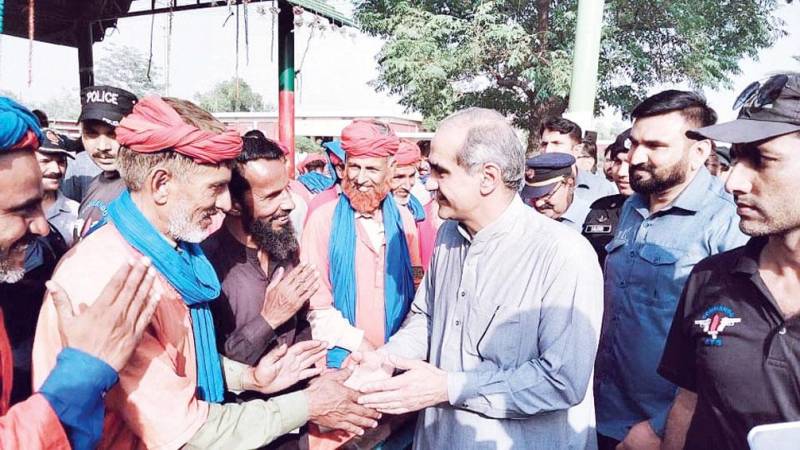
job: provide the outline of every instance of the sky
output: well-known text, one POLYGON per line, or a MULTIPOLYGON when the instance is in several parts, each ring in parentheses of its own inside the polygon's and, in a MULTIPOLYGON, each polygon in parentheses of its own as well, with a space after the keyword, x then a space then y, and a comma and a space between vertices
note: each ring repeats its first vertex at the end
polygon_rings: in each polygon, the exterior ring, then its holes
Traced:
MULTIPOLYGON (((378 75, 376 57, 382 45, 381 40, 348 28, 344 34, 331 30, 311 32, 308 25, 314 17, 306 13, 303 26, 296 30, 296 66, 300 71, 297 86, 297 107, 300 112, 345 111, 361 115, 409 115, 396 97, 377 91, 370 84, 378 75)), ((225 22, 229 14, 228 8, 224 6, 202 10, 174 13, 171 37, 167 32, 168 14, 155 16, 152 38, 154 62, 164 68, 169 64, 170 83, 169 95, 192 99, 196 93, 211 89, 216 83, 236 75, 236 51, 235 16, 225 22), (169 59, 167 53, 167 41, 172 44, 169 59)), ((3 35, 0 39, 0 89, 11 91, 25 102, 40 101, 78 89, 77 49, 34 42, 32 56, 32 81, 28 85, 28 41, 3 35)), ((779 6, 777 13, 786 23, 785 28, 790 34, 775 42, 771 48, 761 51, 758 60, 745 59, 740 62, 741 75, 733 77, 732 88, 705 92, 710 104, 718 111, 721 120, 733 119, 736 113, 731 108, 735 96, 752 81, 762 78, 773 72, 788 70, 800 71, 800 63, 792 57, 800 54, 800 4, 779 6)), ((240 26, 239 75, 269 102, 275 104, 277 99, 277 47, 270 56, 271 43, 276 32, 273 28, 273 16, 269 10, 270 3, 261 3, 267 14, 258 14, 259 4, 249 6, 249 64, 245 55, 244 26, 240 26)), ((116 30, 108 30, 105 40, 94 45, 95 61, 107 54, 112 46, 132 46, 147 54, 151 40, 151 17, 120 19, 116 30)), ((330 0, 330 4, 349 15, 352 11, 350 0, 330 0)), ((671 86, 653 87, 654 92, 671 86)))

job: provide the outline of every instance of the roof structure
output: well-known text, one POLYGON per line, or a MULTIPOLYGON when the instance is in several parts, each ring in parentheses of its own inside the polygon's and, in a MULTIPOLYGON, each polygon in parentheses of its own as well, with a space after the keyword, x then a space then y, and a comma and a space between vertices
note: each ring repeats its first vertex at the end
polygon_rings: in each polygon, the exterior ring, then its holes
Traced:
MULTIPOLYGON (((142 0, 34 0, 34 39, 41 42, 76 47, 85 36, 85 26, 91 26, 92 42, 98 42, 103 40, 107 28, 115 27, 119 18, 184 11, 229 5, 228 0, 172 0, 168 1, 142 0)), ((30 0, 5 0, 2 21, 2 34, 24 38, 29 38, 29 8, 30 0)), ((340 26, 355 26, 353 21, 322 0, 285 0, 290 4, 300 7, 309 12, 321 16, 340 26)), ((259 3, 277 3, 273 0, 233 0, 230 4, 259 3)))

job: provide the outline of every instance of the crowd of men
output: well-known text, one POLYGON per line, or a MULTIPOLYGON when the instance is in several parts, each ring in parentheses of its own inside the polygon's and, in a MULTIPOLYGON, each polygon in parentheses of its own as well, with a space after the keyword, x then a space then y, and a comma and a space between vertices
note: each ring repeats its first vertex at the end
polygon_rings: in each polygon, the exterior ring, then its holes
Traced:
POLYGON ((390 126, 375 120, 355 120, 324 146, 324 155, 306 160, 297 181, 288 173, 287 149, 255 129, 242 136, 190 101, 153 95, 141 99, 119 88, 99 85, 82 90, 81 137, 76 142, 48 127, 46 116, 0 96, 0 447, 11 449, 334 448, 495 449, 744 449, 753 426, 800 420, 800 300, 800 165, 800 86, 800 74, 778 74, 750 85, 733 103, 739 119, 721 125, 701 94, 670 89, 649 97, 630 112, 631 126, 606 147, 601 162, 595 136, 562 116, 542 121, 539 153, 530 159, 509 120, 496 111, 470 107, 441 120, 429 146, 398 138, 390 126))

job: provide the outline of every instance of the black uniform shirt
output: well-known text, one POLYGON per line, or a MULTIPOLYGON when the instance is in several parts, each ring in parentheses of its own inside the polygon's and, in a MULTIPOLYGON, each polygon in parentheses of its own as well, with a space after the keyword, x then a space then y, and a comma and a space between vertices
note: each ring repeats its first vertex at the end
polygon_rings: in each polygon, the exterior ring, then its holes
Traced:
POLYGON ((687 434, 685 449, 748 449, 746 435, 756 425, 800 420, 800 317, 785 319, 758 272, 759 256, 767 238, 753 238, 745 246, 707 258, 696 265, 687 282, 673 321, 659 369, 661 375, 682 388, 695 392, 698 397, 694 416, 687 434))
POLYGON ((597 254, 602 268, 607 254, 605 247, 612 239, 616 230, 619 219, 621 209, 627 197, 621 194, 617 194, 598 199, 591 204, 591 209, 585 220, 582 230, 583 236, 587 238, 597 254))

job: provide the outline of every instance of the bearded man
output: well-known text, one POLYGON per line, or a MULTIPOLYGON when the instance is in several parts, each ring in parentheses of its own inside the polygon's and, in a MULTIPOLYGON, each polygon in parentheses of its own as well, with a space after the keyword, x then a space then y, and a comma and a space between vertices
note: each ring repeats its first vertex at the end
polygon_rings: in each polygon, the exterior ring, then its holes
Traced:
POLYGON ((305 227, 301 247, 301 261, 314 265, 322 275, 320 288, 311 299, 309 319, 314 337, 326 341, 332 349, 328 355, 328 367, 339 367, 349 352, 383 345, 399 326, 409 307, 414 294, 412 266, 419 266, 418 239, 414 220, 405 208, 399 208, 390 193, 390 178, 396 164, 393 158, 401 142, 387 125, 381 122, 356 120, 342 131, 342 146, 346 154, 342 192, 337 202, 328 202, 313 213, 305 227))
POLYGON ((394 158, 396 165, 390 183, 392 194, 399 205, 406 207, 413 216, 417 223, 422 222, 425 218, 425 213, 423 205, 417 197, 412 192, 413 187, 417 184, 418 176, 418 166, 422 158, 419 147, 413 142, 406 140, 401 140, 398 151, 394 158))
MULTIPOLYGON (((242 150, 241 136, 189 101, 152 96, 141 100, 115 130, 120 146, 118 165, 127 189, 109 205, 107 220, 65 256, 53 277, 72 299, 92 298, 114 270, 132 256, 143 254, 150 258, 156 273, 156 285, 163 293, 152 324, 119 375, 120 383, 105 396, 107 411, 101 448, 127 449, 142 448, 257 448, 304 424, 309 419, 334 427, 344 427, 339 420, 325 419, 337 403, 348 404, 348 393, 340 390, 341 382, 348 374, 332 374, 313 382, 305 391, 241 403, 221 404, 225 388, 234 391, 251 390, 267 394, 284 390, 300 380, 320 373, 318 369, 307 369, 323 356, 325 343, 310 341, 275 351, 261 359, 255 368, 219 356, 209 304, 220 295, 220 283, 199 244, 212 224, 212 215, 231 208, 228 186, 231 176, 230 165, 242 150)), ((51 296, 45 298, 34 344, 34 386, 38 386, 50 371, 63 344, 55 331, 56 319, 51 296)), ((361 426, 373 426, 372 418, 360 422, 361 426)), ((72 308, 81 309, 81 303, 73 300, 72 308)))
POLYGON ((288 189, 289 176, 285 167, 286 157, 279 146, 262 136, 243 137, 243 151, 236 160, 230 185, 233 207, 227 215, 222 227, 202 244, 222 283, 222 295, 212 305, 221 351, 227 357, 251 365, 256 364, 271 346, 282 344, 291 345, 295 340, 298 322, 296 315, 318 288, 318 273, 309 265, 299 265, 299 243, 289 218, 296 205, 288 189))

